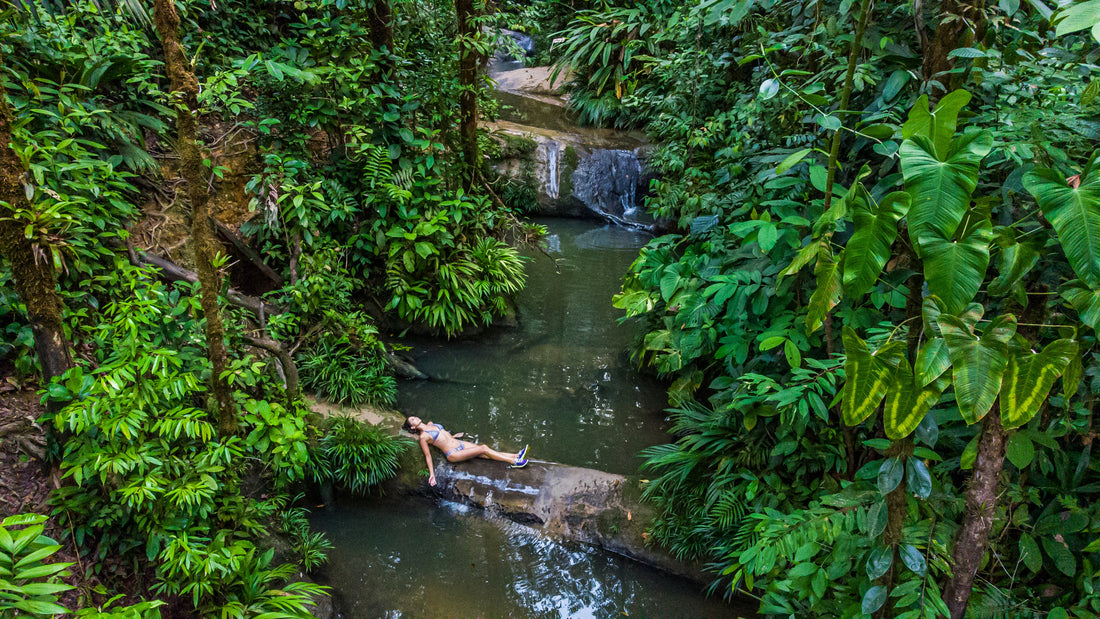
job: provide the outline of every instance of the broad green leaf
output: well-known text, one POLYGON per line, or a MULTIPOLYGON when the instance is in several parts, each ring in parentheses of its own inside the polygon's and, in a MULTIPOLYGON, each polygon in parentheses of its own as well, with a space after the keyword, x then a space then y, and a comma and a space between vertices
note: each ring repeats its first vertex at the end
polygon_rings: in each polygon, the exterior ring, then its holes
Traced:
POLYGON ((947 344, 952 364, 954 389, 961 416, 969 424, 976 423, 986 415, 996 400, 1000 390, 1003 376, 1009 361, 1008 343, 1016 332, 1016 321, 1013 315, 998 315, 978 338, 965 321, 957 316, 940 315, 938 322, 947 344))
POLYGON ((928 138, 935 147, 934 153, 941 159, 945 159, 952 139, 956 131, 958 114, 967 105, 971 98, 970 92, 960 89, 947 94, 939 100, 934 110, 929 113, 928 96, 923 94, 915 104, 902 128, 903 139, 919 136, 928 138))
POLYGON ((884 399, 883 418, 885 434, 894 441, 909 436, 920 423, 929 409, 937 403, 942 392, 950 382, 945 378, 941 381, 934 380, 930 385, 923 387, 919 385, 907 360, 903 356, 893 370, 888 391, 884 399))
POLYGON ((1056 36, 1060 37, 1078 31, 1094 28, 1096 24, 1100 23, 1100 0, 1084 0, 1086 1, 1071 4, 1059 9, 1052 22, 1056 27, 1056 36))
POLYGON ((900 483, 904 476, 905 467, 902 461, 896 457, 892 457, 886 459, 881 466, 877 478, 877 485, 880 493, 885 496, 894 490, 900 483))
POLYGON ((925 444, 933 448, 938 441, 939 433, 939 428, 933 416, 927 413, 918 426, 915 432, 915 436, 916 440, 925 444))
POLYGON ((923 256, 923 249, 918 243, 919 239, 934 230, 943 238, 951 238, 968 209, 973 191, 976 187, 980 162, 992 147, 992 134, 986 131, 965 134, 952 142, 948 155, 942 161, 934 155, 935 148, 928 138, 919 136, 906 140, 899 149, 903 176, 907 192, 912 196, 907 218, 909 236, 916 246, 919 255, 923 256))
POLYGON ((781 175, 795 165, 812 152, 812 149, 807 148, 796 152, 790 155, 779 164, 776 169, 776 175, 781 175))
POLYGON ((872 354, 868 349, 866 343, 849 327, 845 326, 842 335, 846 355, 845 370, 846 380, 841 393, 841 409, 843 421, 848 425, 857 425, 871 415, 886 395, 894 369, 903 357, 905 346, 903 342, 890 342, 883 346, 872 354))
POLYGON ((942 299, 944 310, 950 314, 961 313, 974 297, 983 282, 989 261, 989 244, 992 237, 992 229, 990 221, 986 220, 971 228, 968 235, 955 241, 940 235, 935 229, 920 237, 923 251, 925 276, 930 292, 942 299))
POLYGON ((868 589, 861 602, 861 610, 863 614, 867 615, 875 613, 878 609, 882 607, 887 598, 887 590, 885 586, 877 585, 868 589))
POLYGON ((1074 340, 1060 339, 1049 344, 1040 353, 1011 354, 1004 376, 1000 392, 1000 410, 1004 427, 1010 429, 1019 427, 1027 423, 1036 414, 1047 397, 1054 383, 1062 374, 1073 358, 1077 357, 1078 347, 1074 340))
POLYGON ((811 334, 820 328, 829 312, 839 303, 842 297, 841 267, 844 260, 844 251, 838 260, 834 261, 831 251, 823 247, 818 253, 815 274, 817 281, 817 287, 811 296, 808 306, 806 319, 807 329, 807 334, 811 334))
POLYGON ((925 342, 918 350, 914 372, 918 385, 924 387, 935 381, 950 367, 950 356, 945 341, 940 337, 935 337, 925 342))
POLYGON ((894 555, 894 551, 892 547, 888 546, 878 546, 869 553, 866 565, 866 572, 869 580, 873 581, 884 575, 889 569, 893 563, 894 555))
POLYGON ((1053 537, 1041 537, 1042 548, 1053 561, 1058 570, 1067 576, 1071 577, 1075 575, 1076 571, 1076 561, 1074 556, 1065 542, 1053 537))
POLYGON ((1003 296, 1018 289, 1019 293, 1024 294, 1022 300, 1017 293, 1017 302, 1026 303, 1026 293, 1021 286, 1017 286, 1025 275, 1038 263, 1039 253, 1028 244, 1016 243, 1001 248, 997 258, 997 267, 999 274, 988 286, 989 293, 996 296, 1003 296))
POLYGON ((1035 198, 1044 216, 1055 229, 1059 241, 1075 273, 1091 287, 1100 287, 1100 170, 1094 170, 1073 189, 1057 171, 1047 169, 1038 169, 1024 175, 1023 184, 1035 198))
POLYGON ((1100 335, 1100 288, 1091 288, 1079 279, 1067 282, 1061 291, 1061 295, 1077 312, 1081 322, 1091 327, 1096 333, 1100 335))
POLYGON ((1024 469, 1033 461, 1035 452, 1034 446, 1030 438, 1025 434, 1018 432, 1012 435, 1007 442, 1006 447, 1006 456, 1009 461, 1019 469, 1024 469))
POLYGON ((50 615, 59 615, 68 613, 67 609, 55 603, 38 600, 21 600, 13 603, 13 607, 28 612, 33 616, 50 615))
POLYGON ((876 205, 871 205, 866 190, 852 200, 852 214, 855 230, 846 245, 843 284, 845 292, 849 297, 858 298, 869 290, 878 278, 891 255, 891 247, 897 235, 897 222, 908 212, 910 197, 906 192, 894 192, 887 195, 876 205))
POLYGON ((1070 404, 1069 399, 1073 397, 1079 388, 1083 371, 1083 364, 1081 355, 1075 355, 1070 361, 1063 373, 1062 379, 1064 396, 1067 407, 1070 404))
POLYGON ((912 571, 920 576, 924 576, 927 570, 927 563, 921 552, 915 546, 908 544, 901 544, 899 547, 899 555, 906 566, 912 571))
POLYGON ((1022 533, 1018 543, 1020 555, 1020 559, 1031 572, 1036 573, 1042 569, 1043 562, 1041 552, 1038 545, 1030 534, 1022 533))
POLYGON ((797 252, 789 265, 777 275, 777 285, 784 277, 798 273, 804 267, 815 260, 822 249, 827 247, 824 241, 815 241, 802 248, 797 252))
POLYGON ((906 461, 907 485, 908 491, 921 499, 926 499, 930 495, 932 487, 932 482, 930 474, 924 462, 915 457, 911 457, 906 461))

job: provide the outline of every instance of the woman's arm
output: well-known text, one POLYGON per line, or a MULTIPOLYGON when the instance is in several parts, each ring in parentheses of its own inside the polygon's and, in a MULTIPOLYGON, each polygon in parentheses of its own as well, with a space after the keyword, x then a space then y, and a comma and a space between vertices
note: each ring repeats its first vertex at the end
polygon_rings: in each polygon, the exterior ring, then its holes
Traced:
POLYGON ((429 484, 434 487, 437 483, 435 478, 433 461, 428 444, 428 437, 426 433, 421 433, 419 441, 426 460, 427 465, 429 472, 429 484))

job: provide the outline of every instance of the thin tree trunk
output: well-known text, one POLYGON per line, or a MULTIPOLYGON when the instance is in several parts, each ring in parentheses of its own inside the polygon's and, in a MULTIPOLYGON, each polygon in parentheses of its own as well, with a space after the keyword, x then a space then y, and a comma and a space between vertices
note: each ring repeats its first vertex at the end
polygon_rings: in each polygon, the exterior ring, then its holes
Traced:
POLYGON ((392 9, 390 5, 390 0, 372 0, 368 9, 368 24, 372 46, 376 49, 384 48, 387 52, 380 61, 380 72, 384 75, 390 76, 394 68, 392 58, 394 53, 392 19, 392 9))
MULTIPOLYGON (((16 290, 25 305, 35 342, 35 348, 42 371, 42 384, 47 384, 52 378, 61 376, 73 366, 70 345, 65 337, 61 313, 62 302, 57 292, 56 275, 51 264, 51 256, 45 251, 36 256, 34 244, 24 235, 24 227, 7 212, 0 211, 0 255, 10 261, 16 290)), ((25 194, 22 180, 25 171, 17 154, 11 149, 13 116, 6 93, 0 83, 0 201, 7 202, 13 211, 27 210, 31 208, 25 194)), ((51 410, 56 407, 52 402, 48 406, 51 410)), ((4 59, 0 56, 0 70, 4 59)))
POLYGON ((997 501, 999 480, 1005 456, 1006 433, 1002 427, 998 403, 983 420, 972 477, 966 496, 964 519, 953 546, 953 576, 946 586, 944 592, 944 599, 953 619, 961 619, 965 612, 977 572, 988 545, 988 536, 991 529, 997 501))
MULTIPOLYGON (((870 0, 862 0, 859 19, 854 37, 851 43, 844 83, 842 89, 838 111, 842 124, 848 107, 853 86, 855 71, 862 48, 862 42, 872 10, 870 0)), ((834 184, 837 170, 842 131, 838 129, 833 135, 830 150, 825 191, 824 210, 828 210, 831 204, 834 184)))
POLYGON ((477 135, 478 106, 477 97, 477 74, 480 56, 473 44, 474 39, 480 35, 479 27, 472 21, 476 17, 475 6, 476 0, 455 0, 459 41, 459 82, 461 90, 459 95, 460 111, 460 137, 465 167, 465 187, 468 191, 477 185, 480 169, 477 135))
POLYGON ((191 208, 191 231, 197 272, 200 285, 200 301, 205 320, 205 331, 209 356, 212 366, 212 390, 217 404, 219 433, 224 436, 234 433, 237 428, 236 412, 229 385, 222 377, 227 365, 227 354, 224 341, 225 333, 218 301, 222 277, 212 262, 219 248, 211 222, 207 184, 205 177, 202 153, 198 139, 197 118, 199 87, 179 39, 179 18, 172 0, 155 0, 155 24, 164 49, 166 69, 177 104, 177 141, 182 175, 186 182, 191 208))
POLYGON ((945 81, 941 73, 951 70, 954 66, 954 59, 947 56, 952 50, 970 43, 984 30, 984 0, 944 0, 940 6, 939 14, 940 21, 931 40, 922 30, 918 30, 918 34, 921 38, 923 59, 923 75, 926 80, 936 79, 943 83, 946 91, 951 89, 950 80, 945 81))

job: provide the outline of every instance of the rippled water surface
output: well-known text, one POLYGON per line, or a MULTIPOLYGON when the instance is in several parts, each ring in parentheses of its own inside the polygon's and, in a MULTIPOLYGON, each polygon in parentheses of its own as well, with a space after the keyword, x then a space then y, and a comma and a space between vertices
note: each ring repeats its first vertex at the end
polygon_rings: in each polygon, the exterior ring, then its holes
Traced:
POLYGON ((330 552, 327 582, 337 587, 346 618, 449 617, 613 618, 618 617, 732 617, 731 609, 719 600, 704 598, 693 584, 585 545, 551 542, 532 529, 506 521, 490 521, 477 511, 452 503, 437 504, 427 499, 404 499, 400 502, 377 501, 313 515, 312 525, 326 532, 337 548, 330 552))
POLYGON ((398 409, 444 425, 450 430, 472 433, 476 439, 509 452, 529 443, 533 458, 627 474, 636 472, 641 461, 637 455, 641 449, 667 441, 663 410, 666 404, 663 386, 636 372, 630 364, 627 351, 633 325, 618 325, 622 312, 611 306, 611 297, 620 290, 622 276, 650 235, 587 221, 541 219, 549 229, 546 255, 530 251, 528 288, 518 297, 518 328, 497 329, 469 341, 424 343, 413 350, 419 368, 434 378, 429 381, 406 381, 401 384, 398 409))

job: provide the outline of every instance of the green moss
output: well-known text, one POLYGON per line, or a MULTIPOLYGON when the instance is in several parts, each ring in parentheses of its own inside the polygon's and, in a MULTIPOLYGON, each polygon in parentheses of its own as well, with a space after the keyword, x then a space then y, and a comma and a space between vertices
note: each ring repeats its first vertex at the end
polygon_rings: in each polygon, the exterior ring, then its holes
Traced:
POLYGON ((624 513, 616 509, 606 509, 601 511, 597 519, 597 529, 602 536, 614 536, 619 534, 620 530, 627 521, 624 513))
POLYGON ((567 146, 562 153, 561 157, 560 166, 559 196, 566 197, 572 195, 574 186, 572 180, 572 175, 577 168, 579 161, 579 156, 576 150, 573 146, 567 146))
POLYGON ((519 136, 501 133, 495 136, 500 146, 498 157, 502 159, 513 158, 525 158, 533 153, 537 149, 538 143, 533 139, 526 136, 519 136))

